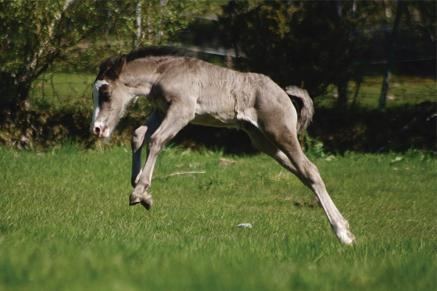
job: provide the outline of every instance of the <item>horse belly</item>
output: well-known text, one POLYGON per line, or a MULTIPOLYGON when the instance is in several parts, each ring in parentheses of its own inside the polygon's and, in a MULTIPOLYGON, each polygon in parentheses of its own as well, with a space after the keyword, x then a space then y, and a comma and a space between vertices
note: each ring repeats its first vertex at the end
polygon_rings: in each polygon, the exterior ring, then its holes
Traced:
POLYGON ((235 103, 232 99, 227 99, 212 97, 207 97, 203 96, 198 99, 196 104, 195 113, 195 117, 192 123, 202 125, 220 127, 230 127, 234 126, 236 122, 235 103))

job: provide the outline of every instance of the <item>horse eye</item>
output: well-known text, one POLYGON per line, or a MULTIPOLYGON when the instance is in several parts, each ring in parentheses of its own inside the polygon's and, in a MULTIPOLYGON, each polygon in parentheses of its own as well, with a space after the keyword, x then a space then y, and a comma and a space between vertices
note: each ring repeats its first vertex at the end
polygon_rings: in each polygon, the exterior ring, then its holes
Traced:
POLYGON ((99 93, 99 105, 101 106, 103 103, 111 101, 110 100, 110 96, 108 92, 106 91, 99 93))

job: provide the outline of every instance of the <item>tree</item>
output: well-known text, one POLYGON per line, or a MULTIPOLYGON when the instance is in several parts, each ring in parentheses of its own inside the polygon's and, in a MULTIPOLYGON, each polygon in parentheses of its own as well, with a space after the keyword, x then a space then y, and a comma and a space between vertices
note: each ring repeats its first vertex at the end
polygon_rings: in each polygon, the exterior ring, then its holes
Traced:
POLYGON ((397 4, 395 18, 393 23, 393 27, 390 34, 387 47, 387 64, 384 72, 382 84, 381 91, 379 99, 379 109, 384 109, 386 105, 387 95, 388 94, 391 72, 394 60, 394 56, 395 46, 397 36, 399 29, 399 25, 404 6, 403 1, 397 0, 397 4))
POLYGON ((228 41, 228 45, 238 48, 247 57, 246 66, 253 70, 268 74, 281 85, 296 84, 304 86, 313 94, 317 95, 323 92, 329 84, 334 84, 338 87, 339 95, 339 105, 345 105, 347 101, 347 85, 349 80, 354 77, 356 70, 356 59, 366 52, 366 45, 364 40, 358 37, 357 26, 363 19, 357 10, 361 11, 364 7, 353 2, 301 1, 259 1, 255 2, 241 1, 232 1, 223 8, 223 15, 220 19, 223 33, 228 41))
MULTIPOLYGON (((224 7, 221 19, 222 32, 229 45, 236 48, 247 57, 242 67, 268 74, 279 83, 285 85, 291 83, 305 86, 314 95, 321 94, 330 83, 337 87, 339 107, 348 104, 348 85, 352 79, 359 84, 365 68, 373 61, 379 60, 390 54, 390 64, 396 61, 395 55, 399 58, 410 59, 413 54, 418 58, 432 58, 435 53, 436 1, 400 1, 398 13, 396 13, 396 2, 391 0, 380 1, 251 1, 232 1, 224 7), (401 43, 388 54, 384 42, 391 43, 393 36, 385 40, 382 34, 386 31, 391 32, 397 16, 402 11, 402 17, 398 16, 401 43)), ((359 92, 355 91, 355 99, 359 92)))
POLYGON ((129 34, 132 38, 132 47, 148 45, 157 45, 166 44, 171 41, 176 34, 188 26, 195 18, 209 13, 219 7, 220 3, 215 1, 205 0, 180 0, 176 1, 162 0, 157 1, 139 0, 134 1, 124 1, 123 8, 125 15, 123 20, 121 26, 125 33, 129 34))
POLYGON ((117 1, 76 0, 47 0, 43 1, 33 0, 0 0, 0 103, 2 107, 6 106, 17 109, 23 108, 28 97, 32 82, 52 65, 58 59, 71 51, 80 42, 87 42, 88 51, 99 51, 104 50, 104 54, 99 53, 97 62, 107 55, 129 50, 136 46, 166 43, 174 34, 183 28, 195 17, 206 12, 216 4, 210 4, 207 0, 153 1, 139 0, 117 1), (144 21, 138 21, 138 17, 145 17, 144 21))
MULTIPOLYGON (((436 17, 437 5, 435 1, 412 1, 398 0, 395 2, 391 1, 392 7, 395 12, 395 17, 391 24, 392 27, 387 37, 386 52, 386 58, 387 62, 385 67, 378 105, 381 110, 386 107, 387 96, 390 88, 390 78, 395 62, 395 58, 431 58, 435 57, 436 39, 435 41, 436 17), (402 52, 402 47, 410 47, 407 52, 402 52), (414 50, 411 49, 411 44, 414 44, 414 50)), ((435 63, 434 65, 434 73, 435 71, 435 63)))
POLYGON ((22 106, 28 97, 32 82, 49 67, 52 62, 67 48, 77 43, 95 30, 96 24, 92 22, 96 10, 92 1, 78 1, 74 0, 58 1, 36 1, 26 0, 16 1, 0 0, 0 36, 1 40, 0 53, 1 78, 0 101, 3 105, 18 107, 22 106))

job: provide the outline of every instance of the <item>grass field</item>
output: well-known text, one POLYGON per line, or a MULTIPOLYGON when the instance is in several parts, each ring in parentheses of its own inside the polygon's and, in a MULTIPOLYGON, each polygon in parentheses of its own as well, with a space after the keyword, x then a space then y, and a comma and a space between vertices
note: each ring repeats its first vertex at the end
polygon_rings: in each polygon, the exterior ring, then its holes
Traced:
POLYGON ((58 150, 44 153, 21 152, 0 148, 0 290, 437 290, 437 159, 416 151, 400 156, 393 154, 378 155, 348 154, 344 156, 312 157, 320 169, 334 200, 348 219, 358 240, 356 247, 345 247, 338 243, 321 211, 308 191, 300 182, 263 155, 236 157, 208 151, 196 152, 174 148, 166 149, 159 160, 152 189, 155 200, 154 209, 147 213, 141 206, 128 207, 130 155, 126 148, 120 147, 104 150, 79 150, 71 145, 58 150), (204 171, 204 174, 176 175, 170 174, 185 171, 204 171), (252 229, 238 229, 236 225, 244 222, 253 223, 252 229))

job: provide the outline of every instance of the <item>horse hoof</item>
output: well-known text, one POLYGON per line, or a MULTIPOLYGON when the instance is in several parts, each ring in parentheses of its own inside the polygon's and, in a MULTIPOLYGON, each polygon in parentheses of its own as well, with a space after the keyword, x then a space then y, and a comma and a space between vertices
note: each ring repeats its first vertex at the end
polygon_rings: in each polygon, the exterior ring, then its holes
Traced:
POLYGON ((356 244, 356 238, 348 228, 344 228, 342 229, 338 229, 336 232, 336 234, 341 243, 351 246, 355 244, 356 244))
POLYGON ((149 197, 145 199, 144 198, 141 202, 141 205, 147 209, 145 210, 150 210, 153 205, 153 201, 151 196, 149 194, 149 197))
POLYGON ((151 195, 146 192, 140 196, 132 194, 131 195, 129 199, 129 205, 132 206, 141 203, 141 205, 147 209, 148 210, 150 210, 153 204, 153 200, 151 195))
POLYGON ((135 204, 141 203, 140 197, 132 195, 129 198, 129 205, 132 206, 137 205, 135 204))

